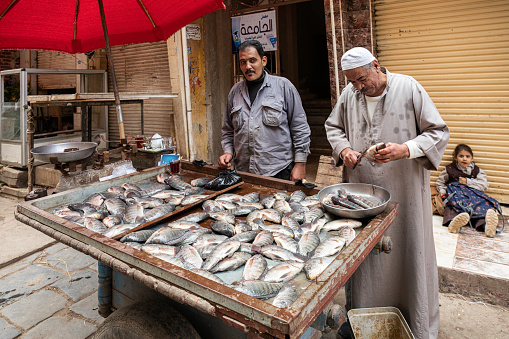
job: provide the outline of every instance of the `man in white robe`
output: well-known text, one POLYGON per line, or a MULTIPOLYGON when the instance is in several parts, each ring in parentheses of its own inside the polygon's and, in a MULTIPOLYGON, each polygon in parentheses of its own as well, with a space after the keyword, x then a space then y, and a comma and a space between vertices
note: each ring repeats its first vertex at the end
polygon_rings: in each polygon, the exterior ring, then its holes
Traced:
POLYGON ((432 101, 422 86, 412 77, 391 73, 381 66, 369 51, 359 46, 345 53, 342 58, 342 68, 349 83, 343 90, 337 103, 325 124, 328 139, 333 149, 333 156, 338 165, 345 164, 343 182, 373 184, 386 188, 391 194, 392 200, 399 203, 399 214, 385 234, 392 238, 393 248, 391 254, 369 255, 352 276, 346 286, 347 308, 394 306, 401 310, 416 338, 438 338, 439 321, 438 276, 433 236, 432 213, 430 194, 430 170, 437 170, 449 139, 449 130, 432 101), (363 159, 357 167, 353 168, 362 151, 379 142, 385 142, 386 148, 378 151, 374 165, 363 159))

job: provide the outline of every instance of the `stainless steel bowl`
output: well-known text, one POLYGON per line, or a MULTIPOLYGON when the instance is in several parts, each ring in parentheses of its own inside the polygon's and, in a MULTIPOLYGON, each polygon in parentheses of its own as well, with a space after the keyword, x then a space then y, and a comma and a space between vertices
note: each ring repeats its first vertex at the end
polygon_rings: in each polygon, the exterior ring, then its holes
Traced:
POLYGON ((43 162, 51 162, 49 158, 55 157, 59 163, 64 163, 71 162, 81 160, 86 158, 92 155, 98 145, 97 143, 93 142, 69 142, 65 143, 61 143, 45 145, 34 148, 30 151, 33 155, 34 159, 43 162), (64 150, 74 148, 78 148, 78 150, 64 152, 64 150))
POLYGON ((324 188, 318 193, 318 197, 324 209, 332 214, 343 217, 357 219, 372 217, 384 211, 388 203, 391 199, 391 194, 384 188, 375 185, 362 183, 343 183, 329 186, 324 188), (380 205, 369 209, 355 210, 333 206, 324 203, 323 200, 327 195, 339 189, 340 188, 344 189, 347 192, 352 194, 361 196, 380 203, 380 205))

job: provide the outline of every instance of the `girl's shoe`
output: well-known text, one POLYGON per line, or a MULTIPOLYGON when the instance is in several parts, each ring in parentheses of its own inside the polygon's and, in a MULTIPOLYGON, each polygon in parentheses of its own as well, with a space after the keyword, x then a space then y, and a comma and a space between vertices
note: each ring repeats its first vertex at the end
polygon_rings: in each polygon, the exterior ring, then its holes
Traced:
POLYGON ((458 214, 450 223, 448 227, 449 232, 454 233, 458 233, 459 229, 463 226, 464 226, 469 222, 470 218, 469 214, 467 212, 463 212, 463 213, 458 214))
POLYGON ((491 209, 487 211, 485 218, 485 233, 487 237, 491 237, 491 238, 495 237, 498 223, 498 215, 496 211, 492 209, 491 209))

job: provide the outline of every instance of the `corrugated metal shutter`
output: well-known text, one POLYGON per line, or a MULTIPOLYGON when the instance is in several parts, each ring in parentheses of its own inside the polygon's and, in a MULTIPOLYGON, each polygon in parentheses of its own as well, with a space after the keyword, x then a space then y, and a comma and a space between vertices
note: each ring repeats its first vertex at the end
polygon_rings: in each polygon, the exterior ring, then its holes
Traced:
MULTIPOLYGON (((87 64, 79 59, 87 59, 81 55, 74 55, 66 53, 47 51, 38 51, 37 58, 38 68, 43 69, 87 69, 87 64)), ((50 89, 61 89, 76 88, 77 78, 79 76, 73 75, 38 75, 38 87, 45 90, 50 89)))
MULTIPOLYGON (((170 93, 171 91, 167 44, 163 41, 156 43, 145 43, 112 47, 112 55, 119 92, 161 93, 163 92, 170 93)), ((152 99, 144 101, 144 135, 151 135, 158 133, 164 137, 174 136, 173 104, 172 99, 152 99)), ((141 134, 141 116, 139 104, 122 105, 125 133, 136 135, 141 134)), ((118 123, 115 106, 109 106, 109 140, 119 140, 119 135, 118 123)), ((109 72, 109 91, 113 92, 111 76, 109 72)))
MULTIPOLYGON (((475 157, 474 161, 487 173, 490 186, 488 193, 502 202, 509 202, 509 106, 509 2, 505 0, 501 1, 443 0, 434 1, 408 0, 386 0, 375 3, 375 30, 379 62, 393 72, 410 75, 420 82, 432 98, 451 131, 451 137, 439 170, 452 161, 452 151, 457 144, 464 143, 472 147, 475 157)), ((435 183, 440 172, 434 171, 431 176, 431 182, 435 183)))

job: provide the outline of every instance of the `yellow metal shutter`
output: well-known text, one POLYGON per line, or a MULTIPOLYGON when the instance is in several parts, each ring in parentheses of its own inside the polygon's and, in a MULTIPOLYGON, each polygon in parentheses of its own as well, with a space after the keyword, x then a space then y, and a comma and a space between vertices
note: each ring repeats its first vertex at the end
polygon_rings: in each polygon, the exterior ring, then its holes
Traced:
MULTIPOLYGON (((154 43, 144 43, 112 47, 112 55, 119 92, 158 93, 171 93, 167 45, 165 41, 154 43)), ((144 135, 151 135, 158 133, 164 137, 174 136, 173 99, 163 98, 165 99, 149 99, 144 102, 144 135)), ((141 134, 141 116, 139 103, 122 105, 122 109, 125 131, 126 135, 132 134, 133 136, 141 134)), ((119 140, 118 122, 115 106, 109 106, 109 140, 119 140)), ((113 92, 111 75, 109 71, 109 91, 113 92)))
POLYGON ((434 186, 441 170, 452 161, 452 151, 457 144, 465 143, 473 149, 475 163, 487 173, 489 185, 487 193, 505 204, 509 202, 509 99, 509 1, 442 0, 434 1, 410 0, 385 0, 375 3, 375 30, 379 63, 392 72, 410 75, 420 82, 429 94, 451 130, 451 137, 439 170, 431 173, 431 181, 434 186))

